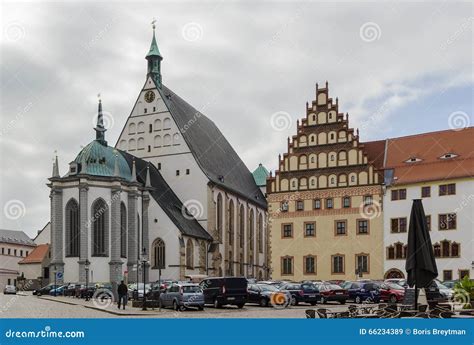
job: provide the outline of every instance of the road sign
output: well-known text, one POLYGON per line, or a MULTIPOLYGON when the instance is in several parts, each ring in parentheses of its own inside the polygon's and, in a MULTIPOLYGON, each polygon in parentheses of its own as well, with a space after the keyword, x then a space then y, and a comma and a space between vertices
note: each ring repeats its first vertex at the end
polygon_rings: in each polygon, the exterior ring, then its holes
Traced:
POLYGON ((56 278, 58 279, 62 279, 63 277, 63 273, 61 272, 56 272, 56 278))

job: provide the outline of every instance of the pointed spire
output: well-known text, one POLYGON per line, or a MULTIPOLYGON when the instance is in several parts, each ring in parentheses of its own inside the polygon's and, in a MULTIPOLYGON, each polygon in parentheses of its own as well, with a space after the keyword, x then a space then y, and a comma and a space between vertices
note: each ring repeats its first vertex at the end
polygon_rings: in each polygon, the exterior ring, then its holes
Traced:
POLYGON ((133 182, 137 182, 136 175, 136 167, 135 160, 133 160, 132 167, 131 181, 133 182))
POLYGON ((155 30, 156 26, 155 25, 156 21, 154 18, 152 22, 153 34, 152 40, 148 54, 146 56, 148 63, 148 68, 147 72, 153 79, 157 87, 161 88, 162 77, 161 76, 161 61, 163 58, 159 50, 156 40, 155 34, 155 30))
POLYGON ((107 142, 105 140, 105 133, 106 129, 104 126, 103 116, 102 109, 102 105, 100 97, 100 94, 98 94, 98 99, 99 97, 98 104, 98 109, 97 124, 95 128, 94 129, 96 132, 96 140, 98 141, 103 145, 107 146, 107 142))
POLYGON ((145 183, 145 187, 150 188, 151 186, 151 180, 150 175, 149 166, 147 163, 146 179, 145 183))
POLYGON ((53 167, 52 176, 53 178, 57 178, 60 177, 58 164, 58 160, 57 151, 55 151, 55 157, 53 163, 53 167))
POLYGON ((114 171, 114 175, 115 177, 119 177, 120 175, 119 167, 118 162, 118 155, 117 150, 114 150, 115 154, 114 171))

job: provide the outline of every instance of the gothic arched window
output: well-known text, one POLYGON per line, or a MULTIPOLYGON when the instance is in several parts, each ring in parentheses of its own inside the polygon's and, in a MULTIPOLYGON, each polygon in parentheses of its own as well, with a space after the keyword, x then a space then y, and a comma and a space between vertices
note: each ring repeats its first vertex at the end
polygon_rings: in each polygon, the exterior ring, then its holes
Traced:
POLYGON ((219 193, 217 197, 216 214, 217 234, 218 240, 221 241, 222 239, 222 222, 223 224, 222 209, 223 209, 222 204, 223 203, 221 194, 219 193))
POLYGON ((258 247, 259 253, 263 253, 263 236, 264 238, 263 231, 263 218, 262 214, 259 214, 258 221, 258 247))
POLYGON ((66 205, 66 242, 66 256, 71 257, 79 257, 80 253, 80 240, 79 217, 79 207, 77 201, 74 199, 70 199, 66 205))
POLYGON ((192 269, 194 268, 194 246, 191 239, 188 239, 186 245, 186 267, 192 269))
POLYGON ((240 248, 243 248, 244 242, 244 236, 245 220, 244 207, 242 204, 240 208, 239 221, 239 240, 240 248))
POLYGON ((229 203, 229 237, 228 241, 229 245, 233 246, 234 236, 234 204, 232 200, 229 203))
POLYGON ((122 201, 120 211, 120 249, 122 259, 127 257, 127 221, 126 208, 124 203, 122 201))
POLYGON ((108 256, 108 232, 109 227, 108 216, 108 207, 103 199, 98 199, 93 203, 91 215, 92 219, 92 256, 108 256))
POLYGON ((152 254, 153 256, 152 261, 153 265, 152 268, 155 269, 164 269, 166 261, 165 260, 165 245, 164 241, 160 238, 158 238, 153 242, 152 249, 152 254))

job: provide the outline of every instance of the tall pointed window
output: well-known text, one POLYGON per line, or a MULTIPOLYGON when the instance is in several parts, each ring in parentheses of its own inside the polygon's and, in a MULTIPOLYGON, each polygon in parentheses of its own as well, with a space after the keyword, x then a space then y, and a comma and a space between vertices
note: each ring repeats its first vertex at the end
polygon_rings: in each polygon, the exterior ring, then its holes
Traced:
POLYGON ((188 239, 186 245, 186 267, 190 269, 194 269, 194 247, 193 243, 191 239, 188 239))
POLYGON ((223 203, 221 194, 219 193, 217 197, 216 213, 217 235, 219 241, 222 241, 222 230, 223 224, 222 209, 223 211, 222 203, 223 203))
POLYGON ((93 203, 91 215, 92 219, 92 256, 108 256, 108 230, 109 226, 108 217, 108 207, 103 199, 98 199, 93 203))
POLYGON ((240 248, 243 248, 244 244, 244 236, 245 220, 244 207, 242 204, 240 208, 239 221, 239 240, 240 248))
POLYGON ((126 207, 124 203, 122 201, 120 211, 120 249, 122 259, 127 257, 127 222, 126 207))
POLYGON ((79 207, 77 201, 74 199, 70 199, 66 205, 66 213, 65 218, 66 224, 66 256, 71 257, 79 257, 80 253, 80 241, 79 218, 79 207))
POLYGON ((230 246, 232 246, 234 242, 234 202, 231 200, 229 203, 229 231, 228 235, 229 237, 228 242, 230 246))
POLYGON ((153 256, 152 261, 153 265, 152 268, 155 269, 164 269, 165 267, 165 245, 164 241, 160 238, 157 238, 153 243, 152 248, 152 254, 153 256))

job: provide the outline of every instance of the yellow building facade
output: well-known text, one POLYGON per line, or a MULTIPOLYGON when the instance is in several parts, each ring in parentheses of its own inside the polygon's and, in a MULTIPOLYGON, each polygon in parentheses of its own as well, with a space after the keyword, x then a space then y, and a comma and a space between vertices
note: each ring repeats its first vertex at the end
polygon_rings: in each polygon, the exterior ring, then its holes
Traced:
POLYGON ((383 146, 383 142, 360 143, 358 133, 349 127, 348 116, 338 112, 338 101, 333 102, 328 93, 327 82, 325 88, 319 88, 316 84, 316 99, 306 106, 306 116, 297 123, 297 133, 289 139, 287 152, 279 156, 279 169, 267 179, 267 183, 272 279, 297 281, 308 280, 349 280, 359 278, 368 278, 375 279, 383 277, 383 253, 382 178, 378 169, 383 163, 383 146))

